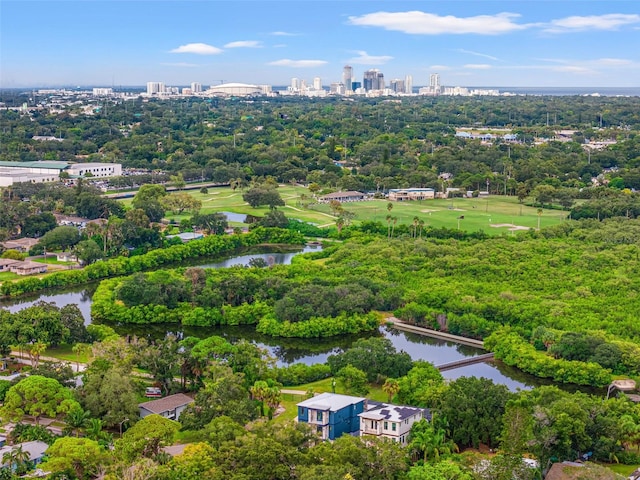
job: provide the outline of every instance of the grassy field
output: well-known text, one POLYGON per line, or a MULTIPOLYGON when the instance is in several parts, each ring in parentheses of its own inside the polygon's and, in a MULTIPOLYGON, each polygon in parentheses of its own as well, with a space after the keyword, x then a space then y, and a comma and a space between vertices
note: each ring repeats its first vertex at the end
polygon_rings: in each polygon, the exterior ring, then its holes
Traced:
MULTIPOLYGON (((539 220, 541 227, 558 224, 566 220, 567 212, 545 209, 539 217, 537 208, 519 204, 516 197, 493 196, 488 198, 440 199, 412 202, 393 202, 391 212, 387 208, 389 202, 385 200, 375 200, 342 204, 344 209, 356 213, 355 221, 375 220, 387 224, 387 214, 397 218, 397 224, 411 224, 416 216, 425 222, 425 226, 453 228, 459 228, 466 231, 475 231, 482 230, 491 235, 528 228, 537 228, 539 220)), ((305 187, 281 186, 279 191, 286 204, 282 209, 287 216, 321 226, 334 226, 336 218, 327 204, 314 204, 308 208, 303 205, 309 203, 312 194, 305 187)), ((242 192, 234 191, 230 188, 211 188, 206 195, 196 191, 188 192, 202 202, 201 213, 224 212, 262 216, 268 212, 268 207, 252 208, 242 200, 242 192)), ((189 217, 167 214, 168 218, 178 220, 189 217)), ((239 222, 229 222, 233 225, 239 225, 239 222)))

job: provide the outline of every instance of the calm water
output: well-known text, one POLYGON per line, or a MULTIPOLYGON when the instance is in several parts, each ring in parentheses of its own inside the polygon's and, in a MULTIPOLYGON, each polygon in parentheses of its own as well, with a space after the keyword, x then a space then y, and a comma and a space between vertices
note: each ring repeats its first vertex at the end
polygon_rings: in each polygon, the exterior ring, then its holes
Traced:
MULTIPOLYGON (((253 342, 266 350, 277 359, 278 366, 300 362, 308 364, 324 363, 330 355, 348 347, 359 338, 375 336, 382 336, 389 339, 398 351, 405 351, 415 360, 426 360, 437 365, 484 353, 481 349, 407 332, 381 327, 379 331, 361 335, 346 335, 339 338, 319 339, 293 339, 275 338, 259 334, 250 326, 201 328, 172 325, 126 325, 115 327, 120 335, 134 335, 151 339, 163 337, 169 333, 173 334, 180 338, 187 336, 207 337, 213 335, 222 336, 233 342, 242 339, 253 342)), ((87 323, 91 322, 90 307, 97 284, 93 284, 9 300, 0 300, 0 306, 14 312, 30 306, 39 301, 51 302, 60 307, 70 304, 78 305, 87 323)), ((527 389, 540 385, 549 383, 496 362, 475 364, 443 372, 444 377, 453 379, 463 376, 474 376, 490 378, 496 383, 505 384, 511 389, 527 389)), ((289 264, 294 256, 300 253, 317 250, 318 247, 307 246, 303 250, 284 252, 273 251, 247 254, 213 262, 200 261, 199 265, 205 268, 219 268, 240 265, 247 265, 252 258, 261 258, 270 264, 289 264)))

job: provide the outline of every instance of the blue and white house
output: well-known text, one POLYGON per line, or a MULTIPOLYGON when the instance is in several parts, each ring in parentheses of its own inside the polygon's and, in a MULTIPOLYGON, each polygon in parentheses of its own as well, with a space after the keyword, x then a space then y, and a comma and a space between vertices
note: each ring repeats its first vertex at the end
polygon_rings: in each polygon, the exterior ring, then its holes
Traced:
POLYGON ((297 404, 298 408, 298 421, 315 426, 317 431, 323 440, 333 440, 344 434, 359 435, 360 419, 358 415, 366 410, 366 398, 328 393, 324 393, 306 400, 297 404))

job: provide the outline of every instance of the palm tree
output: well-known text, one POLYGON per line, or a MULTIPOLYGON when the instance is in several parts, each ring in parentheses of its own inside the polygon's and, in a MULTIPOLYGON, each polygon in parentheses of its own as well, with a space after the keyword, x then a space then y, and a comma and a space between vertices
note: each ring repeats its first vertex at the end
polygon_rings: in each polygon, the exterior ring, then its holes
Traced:
POLYGON ((66 416, 65 421, 67 425, 75 435, 77 437, 79 437, 80 431, 82 428, 86 427, 89 421, 90 413, 79 408, 70 411, 66 416))
POLYGON ((28 451, 23 450, 22 446, 20 445, 4 453, 2 459, 3 464, 8 464, 10 472, 14 472, 17 471, 25 464, 31 460, 30 455, 28 451))
POLYGON ((91 345, 84 343, 77 343, 73 345, 72 350, 76 357, 76 372, 79 372, 80 357, 84 355, 90 355, 92 351, 91 345))
POLYGON ((38 340, 37 342, 30 344, 27 346, 32 368, 38 368, 40 357, 42 353, 46 350, 48 345, 44 342, 38 340))
POLYGON ((413 238, 416 238, 417 236, 417 230, 419 223, 419 218, 416 216, 414 216, 412 226, 413 224, 413 238))
POLYGON ((260 414, 264 416, 264 404, 269 394, 269 387, 266 381, 256 381, 253 386, 249 390, 252 398, 260 402, 260 414))
POLYGON ((419 223, 419 228, 420 226, 419 233, 419 237, 420 239, 424 228, 425 223, 423 219, 422 221, 420 218, 419 223))
POLYGON ((385 382, 382 387, 382 389, 388 396, 388 402, 390 403, 395 395, 399 392, 400 386, 398 380, 391 378, 387 378, 385 382))
POLYGON ((387 215, 386 218, 388 225, 388 238, 392 237, 391 236, 391 223, 392 217, 391 215, 387 215))
POLYGON ((393 237, 396 224, 397 224, 398 218, 394 216, 391 220, 392 220, 393 224, 391 231, 391 237, 393 237))
POLYGON ((281 398, 281 394, 280 389, 276 386, 268 388, 265 396, 265 400, 268 408, 268 416, 270 420, 273 416, 273 414, 280 404, 281 398))
POLYGON ((537 211, 538 219, 537 226, 537 230, 540 230, 540 222, 543 211, 541 208, 538 208, 537 211))

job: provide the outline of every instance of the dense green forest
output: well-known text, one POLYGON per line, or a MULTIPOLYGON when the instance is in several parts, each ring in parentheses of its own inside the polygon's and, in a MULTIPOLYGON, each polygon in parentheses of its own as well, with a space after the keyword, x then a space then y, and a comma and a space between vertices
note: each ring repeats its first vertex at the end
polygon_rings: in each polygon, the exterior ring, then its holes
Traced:
MULTIPOLYGON (((0 112, 0 156, 5 160, 75 160, 79 154, 90 161, 113 161, 131 167, 183 173, 185 180, 204 178, 223 183, 271 175, 280 182, 305 181, 351 190, 375 190, 405 186, 438 187, 440 172, 453 174, 452 185, 475 189, 489 181, 490 191, 515 194, 519 183, 530 190, 540 183, 569 188, 584 187, 605 168, 619 167, 617 186, 624 188, 640 188, 638 137, 640 105, 637 98, 587 97, 418 97, 399 100, 330 98, 321 100, 284 98, 252 99, 196 99, 108 101, 90 116, 69 107, 63 114, 49 114, 46 109, 27 116, 11 111, 0 112), (490 128, 506 128, 517 134, 520 142, 510 143, 499 139, 487 145, 454 137, 457 127, 471 127, 480 131, 490 128), (609 148, 589 152, 580 146, 586 140, 615 140, 619 143, 609 148), (534 139, 555 139, 555 130, 570 129, 576 130, 569 142, 552 141, 534 146, 534 139), (59 135, 63 142, 39 142, 31 139, 33 135, 59 135), (333 164, 341 160, 348 169, 333 164)), ((1 99, 8 105, 21 105, 23 98, 4 93, 1 99)))

